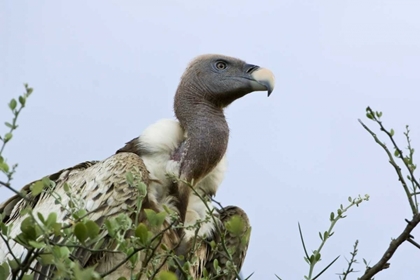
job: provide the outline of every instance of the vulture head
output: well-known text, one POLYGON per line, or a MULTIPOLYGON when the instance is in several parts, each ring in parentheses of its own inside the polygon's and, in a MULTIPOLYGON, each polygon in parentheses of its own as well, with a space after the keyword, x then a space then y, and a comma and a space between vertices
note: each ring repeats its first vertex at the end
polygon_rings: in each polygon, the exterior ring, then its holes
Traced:
MULTIPOLYGON (((237 99, 254 91, 267 91, 269 96, 274 89, 274 76, 270 70, 255 65, 249 64, 239 59, 222 55, 211 54, 199 56, 192 61, 183 74, 175 96, 174 108, 175 114, 186 133, 187 137, 176 152, 177 156, 180 160, 180 178, 184 181, 197 183, 214 169, 226 152, 229 135, 229 129, 224 115, 223 109, 237 99)), ((185 186, 181 183, 178 188, 180 201, 180 213, 183 221, 185 216, 185 208, 188 204, 189 186, 185 186)))
POLYGON ((209 54, 199 56, 192 61, 187 68, 182 77, 175 98, 175 113, 178 114, 183 104, 183 99, 190 98, 198 102, 204 102, 213 105, 218 108, 223 108, 227 106, 237 99, 253 91, 267 91, 269 96, 274 88, 274 76, 270 70, 251 64, 249 64, 239 59, 222 55, 209 54))

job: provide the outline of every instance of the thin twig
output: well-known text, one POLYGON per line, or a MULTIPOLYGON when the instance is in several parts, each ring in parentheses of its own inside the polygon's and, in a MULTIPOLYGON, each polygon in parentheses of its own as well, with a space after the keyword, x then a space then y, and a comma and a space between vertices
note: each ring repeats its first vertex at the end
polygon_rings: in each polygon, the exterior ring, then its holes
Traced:
POLYGON ((358 250, 357 248, 358 244, 358 240, 356 240, 354 245, 353 247, 353 251, 349 254, 351 254, 351 258, 349 262, 348 260, 348 266, 346 270, 346 271, 341 274, 342 275, 344 276, 342 280, 346 280, 348 275, 354 271, 352 267, 353 264, 357 262, 356 259, 355 260, 358 250))
POLYGON ((1 239, 3 240, 7 247, 9 252, 13 258, 17 263, 20 267, 21 264, 19 259, 14 255, 13 250, 12 250, 8 241, 3 235, 4 234, 0 234, 1 239))
POLYGON ((0 185, 4 186, 5 187, 13 192, 26 201, 30 201, 27 197, 18 191, 11 187, 9 183, 7 183, 0 181, 0 185))
POLYGON ((93 253, 122 253, 119 251, 110 250, 104 249, 91 249, 85 246, 74 244, 57 243, 51 240, 48 241, 53 245, 61 247, 75 248, 79 249, 83 249, 93 253))
MULTIPOLYGON (((138 252, 147 248, 143 246, 144 247, 141 247, 137 248, 122 261, 114 267, 108 271, 102 274, 101 275, 102 278, 114 272, 115 271, 124 264, 133 256, 138 252)), ((171 223, 169 226, 164 229, 158 234, 151 239, 150 242, 151 243, 155 240, 162 234, 171 228, 174 224, 175 223, 171 223)))
POLYGON ((408 187, 400 168, 396 163, 394 160, 392 155, 388 149, 385 144, 380 141, 374 132, 373 132, 359 119, 360 124, 362 125, 365 130, 369 132, 374 139, 376 143, 380 145, 385 151, 387 154, 389 159, 389 163, 393 166, 403 187, 410 205, 413 214, 417 214, 417 208, 412 198, 411 197, 411 193, 408 187))
POLYGON ((407 241, 412 244, 419 249, 420 249, 420 244, 419 244, 412 239, 413 238, 408 238, 407 241))

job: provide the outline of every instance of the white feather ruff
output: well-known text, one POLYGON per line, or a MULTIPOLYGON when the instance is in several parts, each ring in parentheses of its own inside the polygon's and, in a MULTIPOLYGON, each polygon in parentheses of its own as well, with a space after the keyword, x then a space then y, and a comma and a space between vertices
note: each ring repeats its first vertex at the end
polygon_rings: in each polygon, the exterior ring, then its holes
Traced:
MULTIPOLYGON (((138 139, 142 146, 153 153, 142 156, 144 162, 152 177, 160 181, 162 184, 152 182, 149 191, 149 198, 159 202, 162 198, 158 194, 167 194, 167 191, 172 182, 167 175, 179 175, 179 162, 171 160, 171 156, 179 146, 186 138, 186 134, 177 120, 163 119, 147 127, 138 139)), ((224 156, 217 166, 204 178, 199 182, 197 182, 196 189, 203 193, 215 193, 222 181, 227 167, 226 156, 224 156)), ((194 194, 191 194, 187 211, 185 225, 194 225, 197 220, 204 220, 206 217, 207 209, 202 200, 194 194)), ((213 223, 202 224, 199 234, 209 236, 214 228, 213 223)), ((187 237, 195 232, 191 231, 186 233, 187 237)), ((212 209, 211 202, 207 204, 212 209)))

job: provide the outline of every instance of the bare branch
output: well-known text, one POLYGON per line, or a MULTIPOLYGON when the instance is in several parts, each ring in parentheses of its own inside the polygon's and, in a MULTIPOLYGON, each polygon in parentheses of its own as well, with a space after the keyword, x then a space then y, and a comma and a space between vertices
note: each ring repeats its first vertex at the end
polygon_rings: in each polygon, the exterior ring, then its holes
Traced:
POLYGON ((414 228, 419 224, 420 220, 420 214, 416 214, 411 221, 409 221, 406 227, 402 233, 396 239, 392 240, 388 248, 385 252, 381 259, 372 267, 367 269, 365 273, 359 280, 369 280, 375 275, 379 272, 389 267, 389 263, 388 262, 398 248, 404 241, 408 241, 411 237, 411 233, 414 228))
POLYGON ((418 244, 418 243, 414 241, 412 237, 411 237, 407 239, 408 242, 412 244, 419 249, 420 249, 420 244, 418 244))

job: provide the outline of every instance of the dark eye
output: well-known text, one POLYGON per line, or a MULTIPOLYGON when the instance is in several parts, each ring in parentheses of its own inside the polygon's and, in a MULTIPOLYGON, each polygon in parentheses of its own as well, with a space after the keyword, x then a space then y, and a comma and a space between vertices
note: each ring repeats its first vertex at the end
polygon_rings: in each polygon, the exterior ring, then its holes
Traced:
POLYGON ((220 61, 216 63, 216 68, 220 70, 223 70, 227 68, 227 64, 225 62, 221 61, 220 61))

